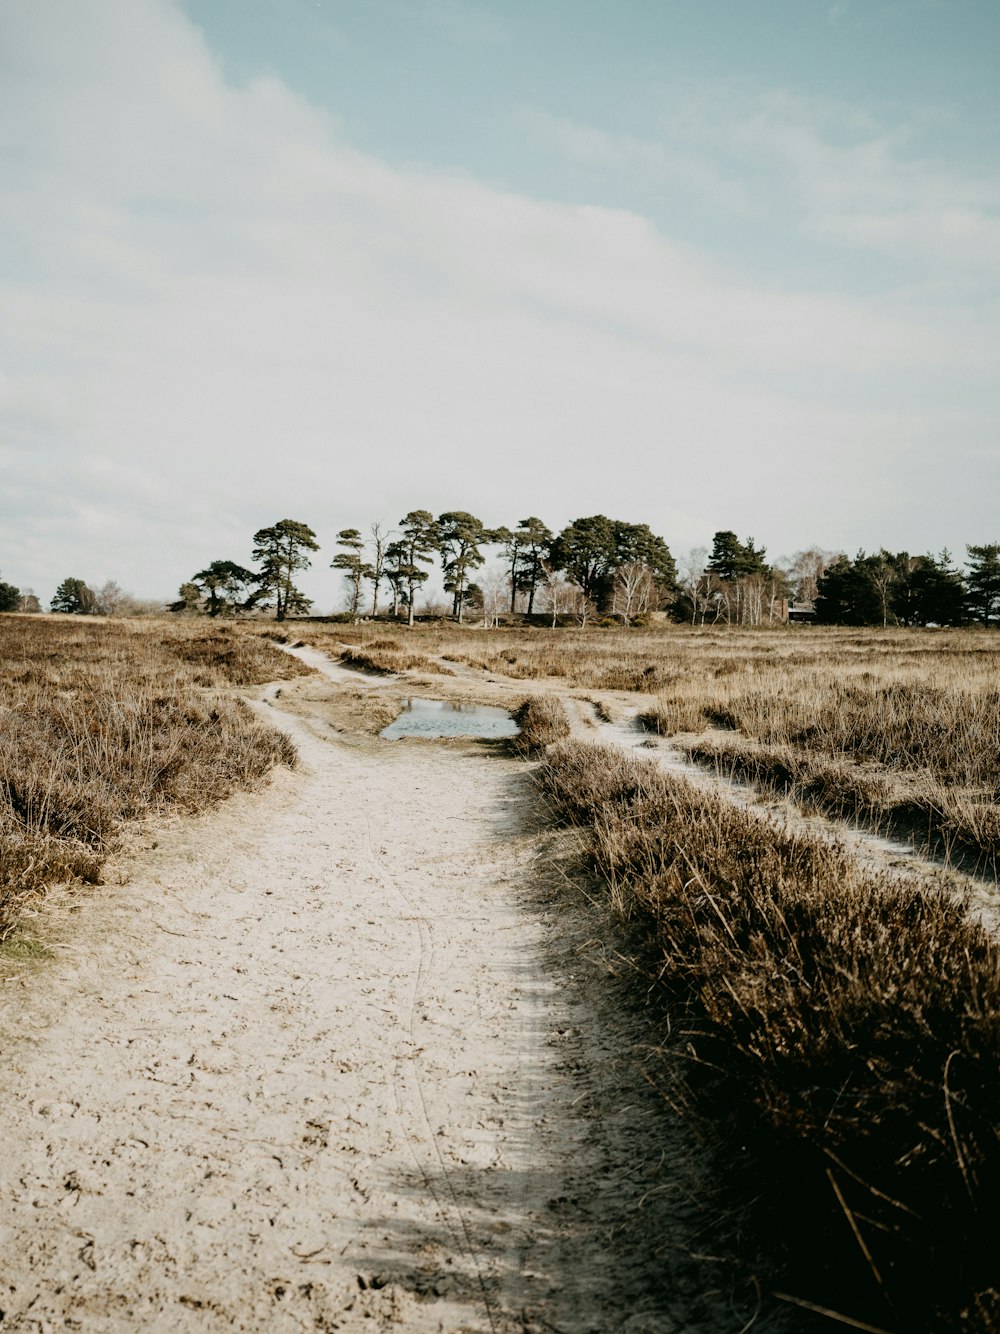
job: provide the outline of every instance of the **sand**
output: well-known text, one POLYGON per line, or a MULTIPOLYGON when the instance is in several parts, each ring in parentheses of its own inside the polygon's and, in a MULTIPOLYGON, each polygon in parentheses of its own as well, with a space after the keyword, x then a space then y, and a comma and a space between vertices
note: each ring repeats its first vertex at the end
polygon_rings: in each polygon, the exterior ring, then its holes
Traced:
POLYGON ((321 713, 321 695, 348 687, 314 680, 268 692, 264 710, 295 737, 302 765, 207 815, 164 824, 154 846, 131 855, 120 879, 38 922, 56 958, 12 974, 0 989, 3 1097, 0 1113, 0 1303, 3 1331, 370 1330, 665 1334, 674 1329, 738 1329, 744 1320, 680 1254, 696 1219, 690 1151, 668 1107, 644 1078, 640 1033, 616 1005, 592 911, 549 875, 554 839, 538 819, 528 765, 478 746, 344 738, 321 713))

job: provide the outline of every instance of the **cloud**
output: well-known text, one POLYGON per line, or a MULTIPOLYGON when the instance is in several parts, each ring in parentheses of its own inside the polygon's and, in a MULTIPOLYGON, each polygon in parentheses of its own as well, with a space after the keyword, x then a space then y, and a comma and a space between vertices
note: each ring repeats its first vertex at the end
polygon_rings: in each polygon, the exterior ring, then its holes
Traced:
MULTIPOLYGON (((163 596, 212 558, 248 560, 251 532, 284 516, 310 522, 328 549, 338 528, 395 518, 412 508, 472 508, 493 524, 538 513, 554 526, 598 509, 651 525, 681 547, 711 538, 704 524, 753 531, 776 546, 894 541, 865 525, 905 523, 893 510, 898 472, 918 475, 955 420, 948 393, 994 363, 995 338, 974 326, 925 321, 907 305, 767 286, 665 235, 634 212, 535 200, 451 173, 396 169, 351 148, 328 117, 273 78, 227 83, 197 28, 166 0, 49 0, 47 5, 0 8, 0 118, 8 167, 0 182, 3 251, 19 261, 0 276, 5 332, 0 333, 3 525, 0 538, 2 576, 43 591, 71 573, 163 596)), ((327 606, 340 591, 323 550, 308 587, 327 606)), ((992 439, 990 413, 965 423, 970 446, 992 439)))
POLYGON ((945 161, 920 146, 924 132, 950 116, 929 106, 898 113, 894 120, 856 104, 799 95, 787 89, 750 90, 729 85, 688 82, 663 93, 655 138, 616 134, 530 108, 521 116, 536 142, 564 157, 623 177, 634 174, 673 185, 706 207, 727 210, 729 225, 766 220, 777 232, 788 230, 802 238, 877 252, 895 262, 921 266, 933 261, 960 275, 1000 271, 1000 178, 976 159, 945 161))
POLYGON ((655 141, 619 132, 613 133, 563 117, 557 117, 536 108, 523 108, 519 116, 529 134, 538 142, 566 157, 588 165, 620 172, 639 172, 657 179, 691 188, 711 203, 735 212, 746 213, 749 203, 744 190, 737 181, 725 175, 709 157, 690 151, 675 139, 655 141))

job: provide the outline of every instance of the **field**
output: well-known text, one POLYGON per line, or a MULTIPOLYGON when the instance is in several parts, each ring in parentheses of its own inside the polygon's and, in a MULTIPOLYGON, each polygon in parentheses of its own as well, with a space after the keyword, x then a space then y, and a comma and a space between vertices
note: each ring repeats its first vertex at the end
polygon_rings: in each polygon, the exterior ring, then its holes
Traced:
POLYGON ((771 1251, 771 1279, 791 1300, 873 1329, 992 1329, 1000 1319, 999 1275, 993 1252, 1000 1178, 1000 967, 995 908, 973 910, 958 880, 921 861, 920 871, 864 865, 838 842, 838 820, 889 833, 995 882, 1000 829, 1000 644, 987 632, 912 633, 798 629, 783 633, 458 632, 444 627, 399 633, 337 628, 352 644, 352 658, 380 671, 418 662, 422 671, 471 669, 546 687, 524 709, 540 718, 542 743, 556 740, 551 695, 588 689, 604 717, 632 711, 643 725, 724 779, 716 790, 613 748, 573 741, 550 749, 537 779, 555 817, 583 827, 610 906, 640 942, 632 956, 637 970, 664 1000, 680 1060, 668 1097, 708 1118, 720 1138, 752 1146, 747 1193, 756 1199, 740 1224, 771 1251), (782 795, 781 820, 733 791, 732 781, 782 795), (794 816, 802 808, 834 817, 821 829, 794 816))
POLYGON ((0 622, 0 939, 8 935, 26 906, 53 880, 99 881, 106 859, 141 817, 167 810, 196 811, 262 779, 275 763, 294 763, 294 751, 284 734, 262 726, 233 690, 306 670, 256 637, 225 629, 179 627, 170 623, 5 616, 0 622))
MULTIPOLYGON (((734 1284, 760 1290, 765 1323, 777 1303, 809 1320, 879 1331, 992 1330, 1000 1323, 1000 1272, 993 1242, 1000 1228, 1000 951, 997 944, 996 861, 1000 846, 1000 642, 987 631, 762 631, 474 629, 443 625, 128 623, 2 618, 4 735, 0 755, 4 932, 52 879, 98 880, 104 859, 148 813, 202 809, 296 757, 288 737, 262 725, 238 692, 285 678, 283 727, 303 721, 348 749, 391 779, 392 755, 407 753, 411 786, 448 764, 490 765, 459 750, 398 752, 373 737, 407 693, 508 705, 524 728, 504 762, 533 780, 537 813, 560 849, 560 874, 594 915, 592 937, 630 985, 662 1103, 696 1126, 721 1178, 707 1247, 734 1284), (316 646, 353 674, 331 682, 311 674, 268 641, 316 646), (854 828, 906 840, 912 852, 850 837, 854 828)), ((358 854, 364 875, 379 838, 398 888, 407 852, 374 826, 358 854)), ((353 790, 329 788, 328 800, 350 828, 353 790)), ((381 812, 405 801, 392 785, 368 807, 381 812)), ((453 794, 450 821, 461 821, 461 796, 453 794)))
POLYGON ((464 630, 437 626, 390 632, 383 626, 308 628, 307 637, 319 646, 347 644, 352 661, 375 671, 474 669, 515 679, 635 697, 649 729, 676 739, 688 754, 730 776, 775 788, 804 804, 928 846, 992 873, 1000 842, 1000 644, 989 631, 867 631, 794 627, 781 632, 671 629, 658 632, 464 630))

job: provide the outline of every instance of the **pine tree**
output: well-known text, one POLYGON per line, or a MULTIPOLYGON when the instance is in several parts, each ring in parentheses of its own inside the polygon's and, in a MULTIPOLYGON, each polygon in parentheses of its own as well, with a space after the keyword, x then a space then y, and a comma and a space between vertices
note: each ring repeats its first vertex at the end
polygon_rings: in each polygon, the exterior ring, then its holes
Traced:
POLYGON ((262 565, 257 576, 259 597, 273 598, 276 611, 275 620, 282 621, 291 613, 307 611, 312 604, 293 583, 293 575, 312 564, 306 552, 319 550, 314 531, 302 522, 285 519, 268 528, 260 529, 254 536, 253 557, 262 565))

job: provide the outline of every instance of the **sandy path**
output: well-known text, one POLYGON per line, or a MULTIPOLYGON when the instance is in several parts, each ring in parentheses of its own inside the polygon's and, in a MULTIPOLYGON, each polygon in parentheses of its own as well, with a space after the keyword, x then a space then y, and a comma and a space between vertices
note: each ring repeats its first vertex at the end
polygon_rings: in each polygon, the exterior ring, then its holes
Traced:
POLYGON ((56 962, 6 983, 0 994, 4 1095, 0 1112, 0 1301, 4 1331, 367 1330, 586 1331, 739 1328, 708 1321, 714 1301, 678 1269, 665 1294, 664 1223, 639 1205, 691 1189, 664 1149, 663 1111, 629 1060, 630 1042, 602 1011, 601 979, 579 951, 588 929, 532 879, 543 834, 530 834, 532 794, 522 764, 469 748, 330 742, 328 726, 285 717, 304 758, 300 770, 199 820, 176 822, 136 864, 129 884, 100 890, 77 917, 56 962))

